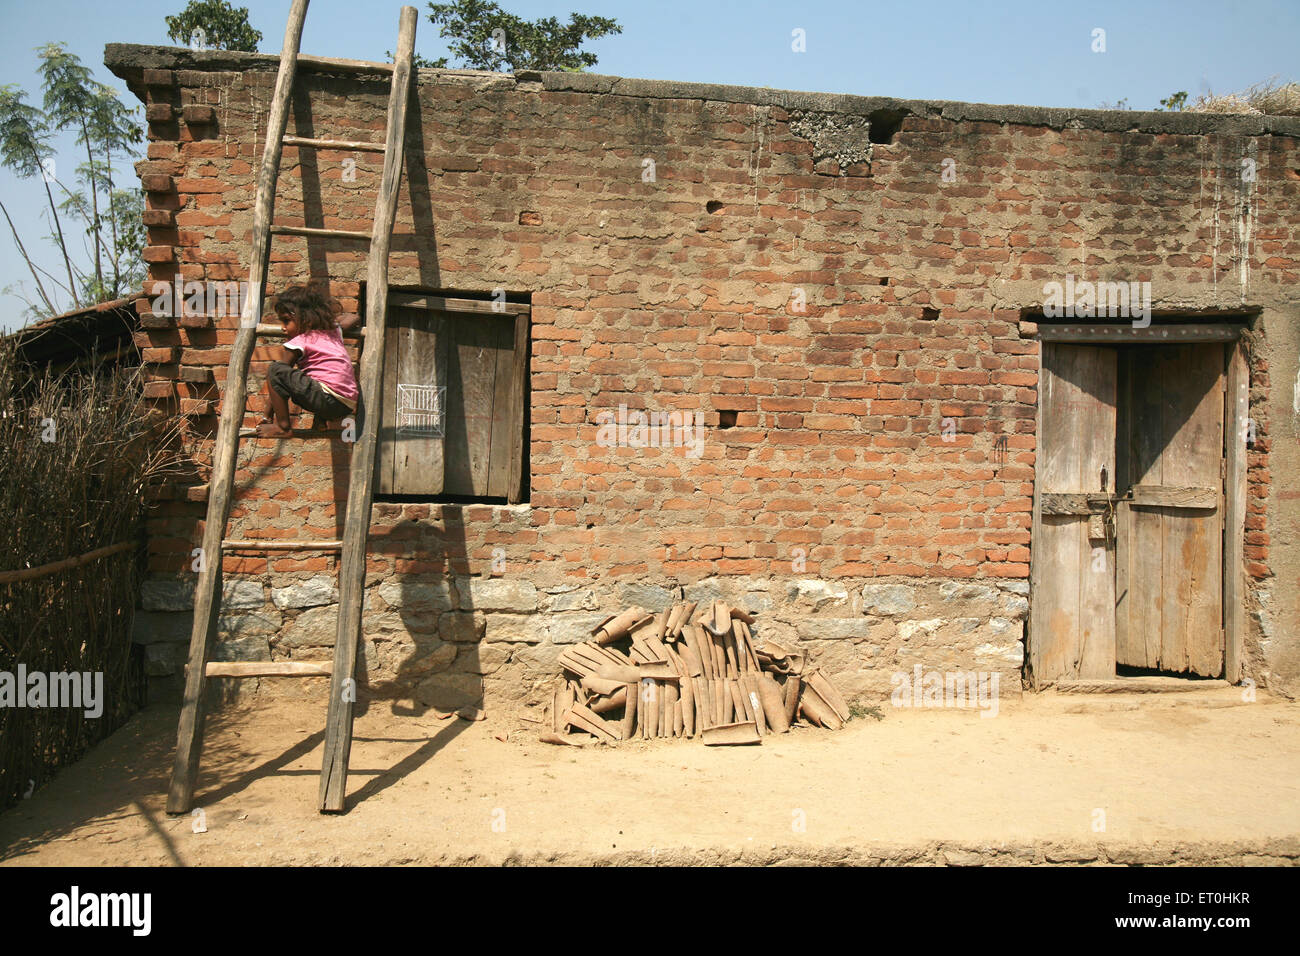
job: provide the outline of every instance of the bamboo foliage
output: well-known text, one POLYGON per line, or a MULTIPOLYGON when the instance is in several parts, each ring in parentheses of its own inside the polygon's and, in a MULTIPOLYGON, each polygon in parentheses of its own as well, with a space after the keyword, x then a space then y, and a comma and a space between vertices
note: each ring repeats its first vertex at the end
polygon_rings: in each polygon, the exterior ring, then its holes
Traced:
MULTIPOLYGON (((35 568, 143 537, 146 499, 152 485, 179 468, 179 434, 175 422, 151 410, 141 394, 139 372, 100 368, 58 376, 23 367, 10 343, 0 343, 0 528, 0 572, 35 568)), ((16 675, 20 665, 29 673, 103 673, 103 712, 93 719, 82 708, 0 706, 0 807, 7 806, 46 781, 57 767, 74 760, 139 707, 143 673, 131 673, 131 625, 139 588, 141 545, 21 581, 0 582, 0 672, 16 675)))
POLYGON ((28 93, 14 84, 0 85, 0 164, 44 194, 46 217, 62 268, 47 271, 32 257, 40 236, 33 236, 28 224, 14 222, 4 202, 0 201, 3 225, 34 282, 34 297, 29 298, 21 282, 15 289, 33 316, 47 316, 89 303, 115 300, 138 288, 145 278, 141 252, 145 238, 142 219, 143 193, 139 188, 120 188, 115 167, 137 156, 144 135, 134 109, 123 105, 113 88, 95 80, 91 71, 60 43, 48 43, 37 50, 44 108, 25 102, 28 93), (57 131, 72 133, 78 148, 64 159, 56 157, 50 140, 57 131))

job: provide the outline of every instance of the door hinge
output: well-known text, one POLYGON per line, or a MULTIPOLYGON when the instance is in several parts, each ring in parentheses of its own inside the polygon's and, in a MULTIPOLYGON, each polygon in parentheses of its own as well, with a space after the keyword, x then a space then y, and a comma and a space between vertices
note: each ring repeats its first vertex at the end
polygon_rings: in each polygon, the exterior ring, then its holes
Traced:
POLYGON ((1220 464, 1220 476, 1221 482, 1226 476, 1226 460, 1221 457, 1220 464))

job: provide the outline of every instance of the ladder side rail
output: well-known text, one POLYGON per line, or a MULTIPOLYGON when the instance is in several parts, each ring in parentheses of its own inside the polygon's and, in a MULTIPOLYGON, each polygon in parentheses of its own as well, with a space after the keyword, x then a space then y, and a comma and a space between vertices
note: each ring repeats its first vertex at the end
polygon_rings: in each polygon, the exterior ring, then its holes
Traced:
POLYGON ((375 212, 367 273, 365 337, 361 361, 361 427, 351 457, 348 497, 339 574, 339 610, 318 805, 321 812, 339 812, 344 809, 355 700, 355 671, 367 562, 366 550, 371 520, 374 462, 381 409, 388 283, 388 259, 405 151, 406 116, 413 76, 412 60, 417 14, 414 7, 404 6, 401 11, 399 33, 387 118, 385 161, 375 212))

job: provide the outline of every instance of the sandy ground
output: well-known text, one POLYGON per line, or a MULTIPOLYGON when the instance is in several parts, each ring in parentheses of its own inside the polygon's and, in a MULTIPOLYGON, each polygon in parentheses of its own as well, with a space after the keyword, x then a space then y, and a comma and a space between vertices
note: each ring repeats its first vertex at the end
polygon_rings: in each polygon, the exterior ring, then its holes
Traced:
POLYGON ((970 710, 882 710, 883 719, 856 719, 838 733, 807 728, 745 748, 706 748, 697 741, 656 741, 575 749, 540 744, 536 729, 504 717, 477 722, 394 715, 388 702, 375 702, 357 719, 347 814, 321 815, 315 811, 325 707, 306 702, 268 701, 211 716, 197 798, 206 832, 190 817, 168 817, 162 809, 176 726, 174 708, 152 706, 25 802, 0 816, 0 861, 7 865, 175 864, 200 865, 560 862, 575 863, 847 862, 852 863, 1294 863, 1300 860, 1300 706, 1263 696, 1248 704, 1234 688, 1165 695, 1027 695, 989 720, 970 710))

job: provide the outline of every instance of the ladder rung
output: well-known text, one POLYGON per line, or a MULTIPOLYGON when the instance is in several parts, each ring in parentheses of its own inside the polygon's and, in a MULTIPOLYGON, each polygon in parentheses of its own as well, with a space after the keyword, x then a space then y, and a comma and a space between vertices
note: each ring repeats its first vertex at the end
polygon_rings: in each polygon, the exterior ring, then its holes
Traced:
POLYGON ((343 541, 326 539, 310 540, 268 540, 246 539, 223 539, 222 544, 222 550, 284 551, 299 550, 341 550, 343 541))
POLYGON ((270 232, 275 235, 293 235, 323 238, 340 238, 370 241, 372 235, 367 232, 348 230, 274 225, 270 227, 270 232))
POLYGON ((332 676, 332 665, 327 662, 208 662, 205 667, 205 677, 287 677, 332 676))
POLYGON ((394 70, 394 64, 341 58, 331 58, 299 54, 297 58, 298 66, 305 70, 313 70, 323 72, 356 72, 386 75, 392 74, 394 70))
MULTIPOLYGON (((263 324, 259 323, 255 329, 256 334, 260 335, 275 336, 282 336, 285 334, 283 326, 272 324, 263 324)), ((343 333, 344 338, 362 337, 365 333, 364 327, 354 328, 343 333)))
POLYGON ((290 146, 349 151, 363 151, 383 153, 387 147, 383 144, 366 142, 303 137, 291 135, 286 135, 283 139, 283 145, 290 146))

